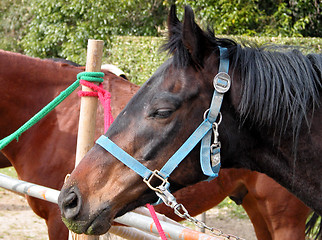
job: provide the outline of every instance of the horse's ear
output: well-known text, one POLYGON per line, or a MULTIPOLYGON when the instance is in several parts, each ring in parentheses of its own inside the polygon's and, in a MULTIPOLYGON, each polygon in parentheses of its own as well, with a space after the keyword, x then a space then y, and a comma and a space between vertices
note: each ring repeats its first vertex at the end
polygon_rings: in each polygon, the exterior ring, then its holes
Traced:
POLYGON ((169 38, 171 39, 172 36, 175 35, 175 34, 178 24, 182 24, 181 23, 177 17, 176 12, 176 7, 175 5, 171 5, 171 6, 167 21, 169 38))
POLYGON ((208 42, 206 38, 202 29, 195 23, 193 10, 192 10, 190 6, 186 6, 185 11, 183 23, 182 37, 182 41, 185 47, 187 48, 191 55, 193 61, 199 65, 202 66, 204 56, 205 52, 205 48, 208 44, 208 42))

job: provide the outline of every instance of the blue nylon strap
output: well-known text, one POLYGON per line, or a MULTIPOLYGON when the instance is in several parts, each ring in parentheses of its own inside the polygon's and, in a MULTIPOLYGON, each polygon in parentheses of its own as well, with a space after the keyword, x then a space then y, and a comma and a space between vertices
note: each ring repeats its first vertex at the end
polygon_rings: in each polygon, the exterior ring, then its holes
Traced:
POLYGON ((210 123, 206 118, 199 126, 177 151, 174 154, 163 167, 160 171, 160 174, 162 174, 162 177, 167 178, 172 172, 179 164, 191 151, 200 141, 212 128, 212 123, 210 123))
MULTIPOLYGON (((208 176, 207 182, 217 177, 220 169, 220 161, 216 166, 212 166, 210 157, 211 153, 211 139, 212 133, 210 130, 201 141, 200 158, 200 162, 201 168, 204 174, 204 175, 208 176)), ((209 110, 208 117, 210 122, 213 123, 215 122, 219 114, 221 106, 223 99, 224 93, 221 93, 215 90, 213 96, 211 104, 209 110)), ((219 72, 223 72, 228 74, 229 66, 228 52, 227 48, 223 48, 219 47, 220 53, 220 57, 219 72)), ((228 82, 219 78, 217 82, 223 86, 227 86, 228 82)), ((220 151, 220 147, 219 149, 216 151, 220 151)))
POLYGON ((228 50, 229 49, 225 48, 219 46, 220 54, 220 64, 218 72, 223 72, 228 73, 229 69, 229 59, 228 50))
MULTIPOLYGON (((201 124, 195 131, 177 151, 168 161, 163 167, 160 171, 161 176, 165 178, 169 177, 171 173, 179 164, 191 151, 200 141, 212 128, 212 124, 208 120, 204 120, 201 124)), ((137 173, 143 178, 147 179, 153 172, 147 168, 126 152, 119 147, 106 136, 102 135, 101 137, 97 139, 96 143, 98 144, 115 157, 123 162, 127 166, 137 173)))
POLYGON ((201 143, 200 158, 200 162, 201 168, 204 174, 204 175, 208 176, 207 182, 217 177, 220 169, 220 163, 214 166, 211 166, 211 162, 210 158, 211 152, 211 135, 212 135, 211 131, 209 131, 202 140, 201 143))
POLYGON ((208 118, 211 123, 215 122, 219 114, 223 98, 223 94, 216 92, 214 92, 211 104, 209 110, 207 118, 208 118))
POLYGON ((98 144, 115 157, 120 160, 127 166, 137 173, 138 174, 143 178, 145 179, 149 177, 152 173, 152 171, 151 171, 138 161, 122 149, 119 147, 107 137, 103 135, 97 139, 96 143, 98 144))

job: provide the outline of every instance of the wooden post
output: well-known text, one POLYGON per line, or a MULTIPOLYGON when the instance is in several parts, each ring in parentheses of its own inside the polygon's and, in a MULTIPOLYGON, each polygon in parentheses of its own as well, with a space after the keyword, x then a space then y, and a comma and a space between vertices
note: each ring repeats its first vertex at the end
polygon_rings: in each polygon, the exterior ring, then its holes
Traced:
MULTIPOLYGON (((97 104, 98 100, 94 97, 81 97, 81 102, 79 124, 77 141, 76 156, 76 160, 75 167, 92 147, 94 143, 94 139, 96 123, 96 118, 97 104)), ((97 72, 101 71, 101 67, 103 47, 103 41, 99 40, 92 40, 88 40, 87 56, 85 72, 97 72)), ((85 86, 82 86, 82 91, 92 91, 91 89, 85 86)))
MULTIPOLYGON (((94 139, 96 124, 97 98, 93 97, 82 97, 81 100, 80 113, 78 133, 77 140, 76 155, 75 168, 81 160, 94 144, 94 139)), ((86 66, 85 71, 90 72, 97 72, 101 71, 102 56, 103 50, 103 40, 94 40, 90 39, 88 42, 87 53, 86 66)), ((73 233, 69 235, 69 239, 76 240, 97 240, 100 238, 97 236, 91 236, 83 234, 79 235, 73 233)), ((92 91, 91 89, 85 86, 82 86, 82 91, 92 91)))

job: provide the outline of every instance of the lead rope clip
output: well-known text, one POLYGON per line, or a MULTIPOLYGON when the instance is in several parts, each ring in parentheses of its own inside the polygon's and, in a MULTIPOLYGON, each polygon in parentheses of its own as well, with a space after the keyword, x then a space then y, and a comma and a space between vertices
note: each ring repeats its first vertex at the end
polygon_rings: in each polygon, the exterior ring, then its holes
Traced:
POLYGON ((220 162, 221 159, 220 154, 221 143, 220 142, 218 139, 219 134, 218 129, 219 123, 214 122, 213 125, 213 129, 214 139, 213 143, 210 147, 211 158, 211 163, 212 167, 213 167, 217 166, 220 162))

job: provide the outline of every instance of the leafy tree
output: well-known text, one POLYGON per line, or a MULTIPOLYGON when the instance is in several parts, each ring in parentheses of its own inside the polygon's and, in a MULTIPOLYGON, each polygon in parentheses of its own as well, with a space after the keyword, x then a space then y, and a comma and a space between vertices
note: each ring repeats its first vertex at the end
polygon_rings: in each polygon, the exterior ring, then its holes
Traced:
POLYGON ((84 63, 86 46, 88 38, 100 39, 105 41, 105 46, 109 45, 112 35, 157 35, 158 31, 157 26, 161 25, 167 13, 167 9, 161 0, 148 1, 140 0, 131 1, 119 0, 58 0, 54 1, 42 0, 30 0, 33 18, 28 27, 25 35, 22 39, 21 44, 26 54, 33 56, 43 57, 60 57, 75 61, 79 63, 84 63))
MULTIPOLYGON (((189 5, 193 8, 198 19, 200 19, 202 25, 211 24, 217 34, 240 35, 254 35, 260 24, 263 20, 261 16, 263 13, 258 8, 254 0, 246 0, 242 1, 238 0, 201 0, 197 1, 189 0, 177 0, 176 3, 181 6, 185 5, 189 5)), ((181 11, 182 7, 180 7, 178 11, 181 11)))
POLYGON ((297 1, 293 0, 289 0, 289 5, 292 11, 292 16, 294 28, 299 30, 300 34, 304 36, 317 37, 322 37, 322 5, 320 0, 299 0, 297 1))
POLYGON ((301 36, 322 37, 322 29, 321 8, 316 0, 300 0, 296 1, 292 0, 281 2, 275 5, 278 8, 271 15, 267 15, 266 19, 266 23, 263 27, 263 31, 265 35, 270 36, 301 36))
POLYGON ((201 23, 211 23, 217 34, 236 34, 240 35, 283 36, 301 36, 322 37, 322 28, 321 23, 322 13, 321 5, 318 0, 269 0, 265 1, 253 0, 200 0, 196 1, 190 0, 177 0, 176 3, 181 6, 186 5, 191 5, 196 11, 197 18, 201 19, 201 23))
POLYGON ((104 40, 107 45, 109 41, 110 32, 109 23, 113 20, 113 16, 107 14, 112 7, 112 1, 94 0, 70 0, 72 1, 62 0, 51 1, 43 0, 31 0, 32 14, 34 17, 28 26, 26 33, 21 42, 26 54, 33 56, 44 57, 60 57, 69 59, 80 63, 84 63, 85 56, 84 56, 87 44, 87 40, 91 38, 104 40))
POLYGON ((211 24, 217 34, 259 36, 313 36, 322 37, 321 14, 321 5, 318 0, 270 0, 264 1, 252 0, 125 0, 28 0, 8 0, 0 2, 0 48, 22 52, 32 56, 43 57, 62 57, 84 64, 87 41, 90 38, 105 40, 105 48, 108 48, 114 35, 160 36, 165 24, 170 4, 174 3, 178 5, 178 12, 182 17, 184 5, 191 5, 195 11, 197 20, 203 25, 211 24))
POLYGON ((0 49, 6 49, 17 52, 21 52, 23 51, 19 45, 24 30, 27 24, 31 20, 30 8, 25 0, 7 0, 5 1, 0 1, 0 49))
POLYGON ((160 31, 159 31, 167 17, 169 5, 167 1, 163 0, 130 0, 126 1, 125 0, 121 1, 118 1, 116 6, 118 13, 111 13, 115 15, 113 27, 113 33, 119 35, 125 35, 148 36, 160 36, 160 31))

